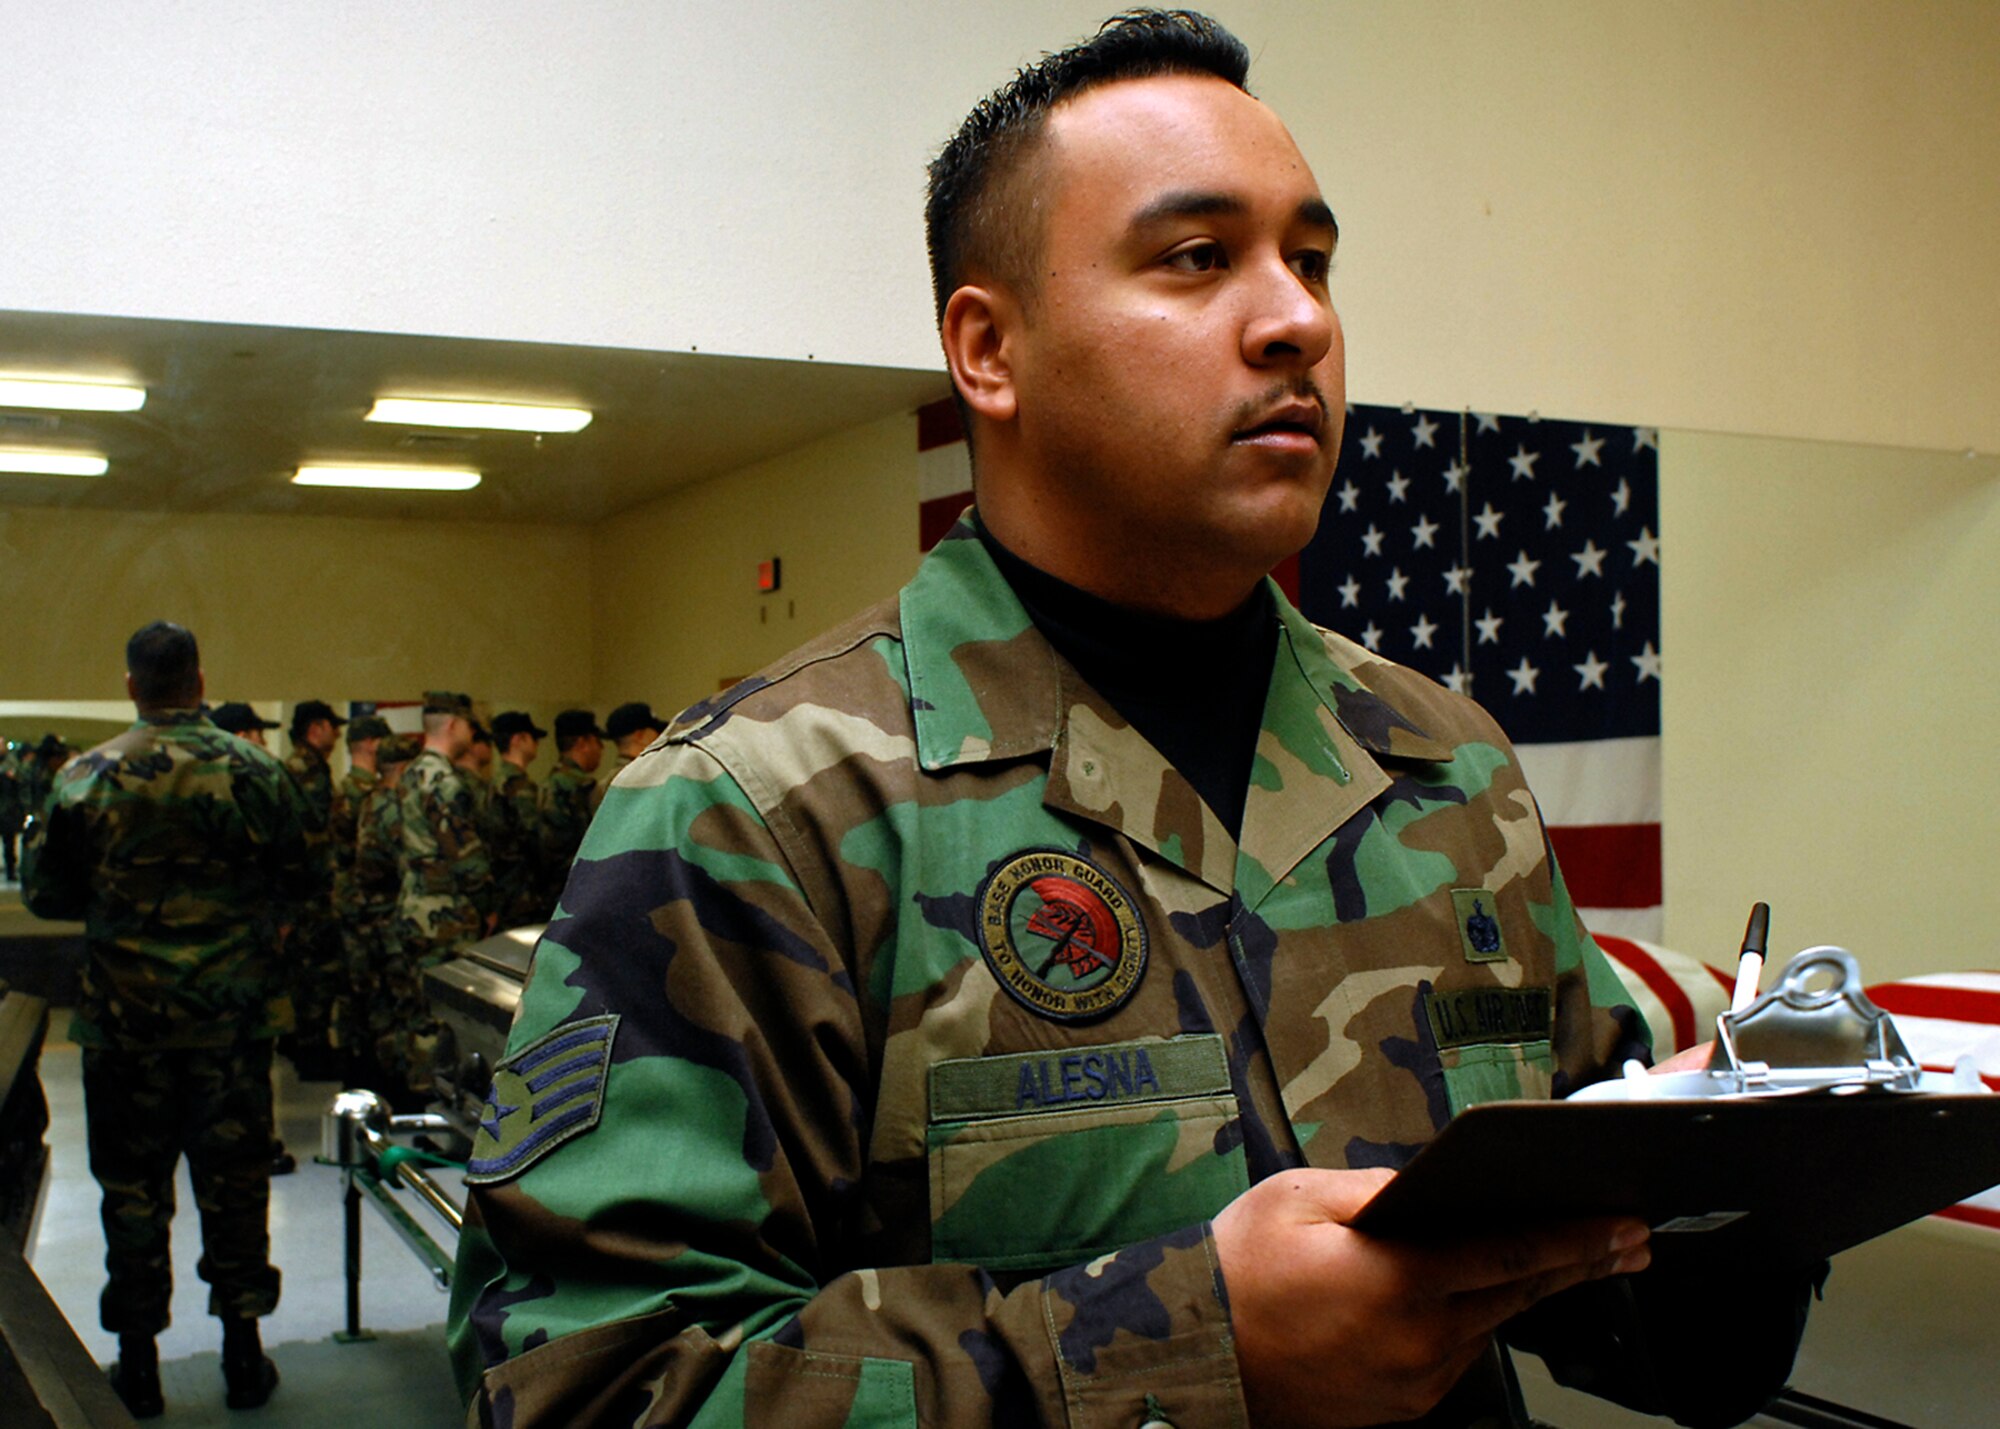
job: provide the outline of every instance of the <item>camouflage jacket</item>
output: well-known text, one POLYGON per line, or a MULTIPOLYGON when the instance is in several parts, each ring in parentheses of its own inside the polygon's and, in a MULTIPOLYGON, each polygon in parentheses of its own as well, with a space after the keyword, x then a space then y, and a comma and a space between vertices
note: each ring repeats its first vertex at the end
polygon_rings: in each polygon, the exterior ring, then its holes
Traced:
POLYGON ((598 785, 593 775, 565 758, 560 760, 542 790, 538 824, 540 853, 544 873, 558 889, 582 841, 595 809, 593 798, 598 785))
POLYGON ((398 786, 401 882, 397 921, 406 945, 424 962, 440 959, 459 943, 479 937, 492 885, 488 856, 480 835, 477 796, 469 781, 441 753, 427 748, 403 770, 398 786))
POLYGON ((963 523, 899 596, 685 715, 609 791, 541 944, 474 1152, 450 1335, 461 1382, 489 1423, 1086 1425, 1241 1424, 1245 1415, 1209 1218, 1254 1181, 1287 1167, 1400 1166, 1458 1110, 1481 1100, 1560 1093, 1643 1050, 1644 1026, 1575 914, 1509 744, 1479 707, 1308 622, 1279 597, 1280 631, 1239 845, 1174 769, 1054 652, 963 523))
POLYGON ((380 783, 378 772, 351 766, 340 781, 331 808, 328 827, 334 870, 334 888, 333 905, 338 914, 347 915, 356 910, 353 873, 362 806, 369 792, 380 783))
POLYGON ((402 808, 399 788, 377 779, 362 801, 356 816, 355 854, 351 870, 349 916, 364 920, 387 919, 395 915, 402 890, 402 808))
POLYGON ((0 836, 18 833, 27 815, 21 777, 22 758, 16 747, 0 740, 0 836))
POLYGON ((334 825, 338 816, 338 799, 329 762, 326 757, 308 745, 297 743, 285 757, 283 764, 301 791, 309 811, 308 840, 323 896, 320 907, 307 909, 308 915, 323 921, 330 913, 330 899, 338 863, 334 839, 334 825))
POLYGON ((311 893, 304 799, 279 762, 262 749, 225 733, 193 711, 165 711, 143 716, 130 730, 74 759, 60 772, 46 816, 30 826, 23 870, 24 899, 36 915, 85 921, 89 952, 71 1036, 82 1045, 146 1049, 223 1045, 239 1039, 269 1037, 291 1025, 290 1007, 272 952, 276 924, 288 920, 291 905, 311 893))
POLYGON ((548 912, 542 896, 539 830, 540 792, 533 778, 523 769, 501 759, 493 793, 491 858, 503 928, 545 920, 548 912))
POLYGON ((596 776, 596 782, 590 793, 589 808, 592 814, 600 807, 609 788, 619 775, 633 761, 634 757, 615 750, 611 752, 609 768, 600 768, 596 776))

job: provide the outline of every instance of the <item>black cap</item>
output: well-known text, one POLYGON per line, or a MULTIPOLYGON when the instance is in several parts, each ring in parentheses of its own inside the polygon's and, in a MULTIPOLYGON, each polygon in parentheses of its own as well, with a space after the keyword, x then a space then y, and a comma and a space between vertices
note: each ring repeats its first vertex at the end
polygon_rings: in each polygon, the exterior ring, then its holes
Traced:
POLYGON ((582 709, 570 709, 559 712, 554 721, 555 734, 559 741, 593 735, 604 737, 604 731, 598 727, 594 711, 582 709))
POLYGON ((215 708, 210 716, 212 722, 218 727, 228 732, 239 734, 251 730, 267 730, 280 728, 277 722, 264 720, 246 702, 227 702, 215 708))
POLYGON ((525 733, 539 740, 547 736, 548 731, 535 725, 529 714, 524 711, 507 711, 496 716, 492 724, 492 731, 496 743, 503 745, 516 734, 525 733))
POLYGON ((621 705, 612 711, 606 721, 605 730, 609 737, 615 740, 623 738, 641 729, 649 728, 660 732, 667 728, 669 722, 655 716, 646 702, 635 701, 621 705))
POLYGON ((71 752, 71 746, 52 732, 46 734, 35 748, 35 753, 45 757, 60 754, 67 754, 71 752))
POLYGON ((347 723, 346 719, 338 715, 328 703, 318 700, 307 700, 295 706, 292 713, 290 729, 294 737, 318 720, 328 720, 338 729, 347 723))
POLYGON ((347 729, 346 739, 350 745, 368 739, 381 739, 389 736, 392 732, 386 720, 377 715, 363 715, 352 720, 347 729))

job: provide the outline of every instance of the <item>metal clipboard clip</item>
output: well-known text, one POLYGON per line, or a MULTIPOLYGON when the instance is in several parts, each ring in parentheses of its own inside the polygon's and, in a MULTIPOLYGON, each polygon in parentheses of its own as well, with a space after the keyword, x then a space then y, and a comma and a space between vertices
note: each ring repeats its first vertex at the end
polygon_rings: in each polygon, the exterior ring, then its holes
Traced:
POLYGON ((1890 1015, 1866 997, 1857 960, 1847 949, 1824 944, 1801 951, 1790 960, 1776 985, 1740 1010, 1718 1015, 1718 1037, 1707 1071, 1719 1095, 1783 1095, 1813 1092, 1851 1093, 1877 1090, 1907 1092, 1925 1090, 1923 1069, 1910 1054, 1890 1015))

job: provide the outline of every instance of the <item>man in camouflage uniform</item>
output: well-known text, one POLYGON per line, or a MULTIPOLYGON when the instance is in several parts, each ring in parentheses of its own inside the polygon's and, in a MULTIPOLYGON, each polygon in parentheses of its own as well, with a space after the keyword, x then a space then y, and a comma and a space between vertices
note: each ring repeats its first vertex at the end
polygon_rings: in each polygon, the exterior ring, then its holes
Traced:
POLYGON ((472 725, 470 745, 452 762, 463 778, 472 803, 476 828, 486 855, 490 883, 480 911, 486 916, 482 925, 490 930, 498 923, 499 903, 504 893, 493 873, 493 857, 497 843, 505 839, 494 781, 495 750, 493 734, 476 720, 472 725))
POLYGON ((349 721, 345 734, 349 764, 337 787, 329 819, 328 835, 334 864, 332 905, 341 952, 340 968, 331 1011, 334 1043, 342 1050, 342 1078, 350 1084, 369 1085, 367 1074, 373 1064, 364 1004, 354 988, 356 921, 360 906, 354 882, 354 864, 362 809, 369 792, 380 783, 379 748, 391 731, 381 716, 363 715, 349 721))
POLYGON ((601 804, 605 791, 620 772, 667 728, 668 722, 653 714, 647 702, 629 702, 614 709, 605 722, 605 734, 615 743, 614 761, 608 770, 600 772, 591 800, 592 813, 601 804))
POLYGON ((1262 574, 1312 536, 1340 442, 1344 359, 1327 283, 1334 221, 1283 125, 1242 90, 1243 48, 1201 17, 1143 15, 1036 67, 974 113, 932 168, 931 240, 945 352, 970 424, 978 503, 899 595, 687 714, 607 792, 541 945, 470 1162, 450 1339, 478 1424, 1368 1425, 1525 1423, 1494 1332, 1556 1291, 1625 1289, 1649 1259, 1644 1223, 1616 1217, 1527 1228, 1480 1223, 1478 1187, 1441 1248, 1377 1240, 1344 1224, 1456 1111, 1495 1098, 1561 1094, 1646 1051, 1644 1025, 1576 916, 1508 741, 1477 706, 1303 619, 1262 574))
POLYGON ((538 828, 539 845, 544 884, 545 915, 552 911, 592 816, 596 786, 595 774, 602 759, 604 731, 598 727, 593 710, 572 709, 559 712, 554 723, 558 762, 542 792, 538 828))
POLYGON ((4 863, 4 878, 11 882, 16 879, 18 870, 17 858, 18 836, 27 813, 22 796, 21 769, 25 745, 12 741, 0 741, 0 863, 4 863))
POLYGON ((24 749, 19 775, 19 792, 24 820, 35 816, 46 803, 54 787, 56 774, 73 752, 71 746, 51 731, 35 745, 24 749))
MULTIPOLYGON (((402 774, 398 788, 401 884, 394 930, 396 974, 391 992, 398 1034, 409 1048, 435 1046, 435 1025, 422 991, 421 973, 490 929, 491 876, 486 849, 481 838, 476 794, 454 762, 471 744, 473 727, 468 696, 432 691, 425 696, 423 749, 402 774)), ((411 1091, 421 1094, 429 1090, 429 1071, 420 1050, 402 1056, 411 1091)))
POLYGON ((528 771, 539 751, 539 741, 548 734, 524 711, 505 711, 493 719, 493 734, 500 759, 495 777, 491 857, 501 929, 546 922, 552 905, 544 900, 544 880, 540 871, 539 824, 539 791, 528 771))
POLYGON ((281 1276, 269 1262, 267 1219, 272 1124, 271 1047, 292 1016, 267 929, 272 912, 312 892, 303 798, 275 758, 221 732, 199 713, 201 678, 195 637, 181 627, 157 621, 135 633, 127 648, 127 686, 140 715, 133 728, 66 765, 45 816, 29 826, 24 862, 24 901, 38 916, 85 921, 89 955, 71 1034, 81 1046, 91 1168, 102 1189, 109 1280, 101 1301, 102 1324, 121 1338, 114 1384, 136 1416, 162 1412, 154 1336, 169 1323, 174 1169, 185 1154, 202 1216, 202 1275, 211 1285, 209 1309, 224 1321, 223 1367, 232 1408, 262 1404, 276 1384, 276 1371, 260 1348, 256 1320, 276 1306, 281 1276))
POLYGON ((414 964, 404 955, 397 933, 397 911, 402 889, 402 833, 400 786, 403 773, 423 748, 420 735, 380 736, 377 749, 378 777, 357 810, 355 855, 343 917, 352 1012, 348 1020, 357 1030, 350 1081, 379 1092, 399 1106, 419 1100, 409 1084, 414 1073, 429 1066, 428 1047, 416 1045, 417 1032, 404 1033, 405 1011, 423 997, 414 964))
POLYGON ((345 979, 345 955, 332 901, 339 856, 333 826, 346 821, 329 759, 345 721, 324 701, 306 700, 293 708, 289 729, 291 748, 283 763, 305 797, 310 814, 308 830, 317 890, 301 907, 287 943, 286 961, 292 977, 296 1027, 287 1049, 302 1080, 338 1078, 343 1050, 337 1044, 332 1010, 345 979))

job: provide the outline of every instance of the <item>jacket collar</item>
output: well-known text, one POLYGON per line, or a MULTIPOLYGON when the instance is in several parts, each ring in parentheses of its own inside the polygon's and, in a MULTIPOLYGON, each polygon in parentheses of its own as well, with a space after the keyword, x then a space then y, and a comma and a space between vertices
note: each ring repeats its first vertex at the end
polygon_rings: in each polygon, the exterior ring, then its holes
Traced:
POLYGON ((1252 908, 1314 848, 1391 782, 1377 759, 1443 761, 1452 752, 1400 713, 1335 655, 1346 644, 1317 629, 1272 586, 1281 626, 1239 845, 1180 774, 1063 660, 1036 628, 964 517, 926 558, 899 600, 918 761, 928 771, 1049 754, 1045 805, 1115 830, 1223 894, 1237 893, 1252 908))

